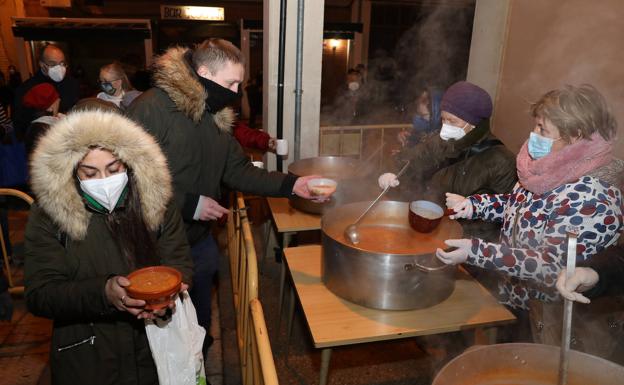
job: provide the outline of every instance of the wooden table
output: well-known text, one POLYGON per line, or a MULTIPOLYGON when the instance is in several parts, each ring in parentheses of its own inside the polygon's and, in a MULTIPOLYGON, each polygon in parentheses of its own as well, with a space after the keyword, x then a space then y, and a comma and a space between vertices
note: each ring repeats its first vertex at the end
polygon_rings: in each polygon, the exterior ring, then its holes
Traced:
MULTIPOLYGON (((290 234, 301 231, 318 230, 320 227, 321 216, 319 215, 305 213, 294 208, 290 204, 288 198, 282 198, 268 197, 267 201, 269 205, 273 220, 278 232, 284 234, 290 234)), ((282 244, 286 247, 287 247, 287 244, 282 244)))
MULTIPOLYGON (((320 385, 326 384, 332 347, 354 344, 450 332, 474 328, 484 328, 514 321, 515 317, 472 277, 461 268, 458 274, 455 289, 449 298, 437 305, 425 309, 405 311, 391 311, 377 310, 360 306, 340 298, 327 289, 321 280, 321 245, 312 245, 284 249, 284 255, 301 305, 316 348, 323 348, 320 375, 320 385)), ((294 311, 294 301, 292 301, 289 311, 291 319, 294 311)))
MULTIPOLYGON (((268 197, 267 200, 276 230, 282 237, 282 251, 288 246, 293 234, 302 231, 319 230, 321 227, 321 216, 303 212, 292 207, 289 202, 288 198, 282 198, 268 197)), ((280 325, 284 294, 284 289, 286 278, 286 270, 285 263, 283 260, 280 269, 280 285, 278 315, 278 330, 280 325)), ((268 254, 268 236, 269 232, 267 232, 267 236, 265 256, 268 254)))

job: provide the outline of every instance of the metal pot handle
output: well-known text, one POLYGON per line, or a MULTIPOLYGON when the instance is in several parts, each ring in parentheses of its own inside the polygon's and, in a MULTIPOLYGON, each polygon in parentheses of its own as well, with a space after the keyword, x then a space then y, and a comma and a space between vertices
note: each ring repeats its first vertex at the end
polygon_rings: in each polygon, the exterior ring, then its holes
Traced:
POLYGON ((431 267, 425 266, 420 264, 414 260, 414 262, 409 264, 404 264, 404 269, 405 271, 409 271, 415 268, 416 268, 424 272, 433 272, 441 270, 447 267, 448 267, 448 265, 444 265, 436 267, 431 267))
MULTIPOLYGON (((436 267, 430 267, 419 264, 415 259, 413 263, 414 264, 408 264, 404 265, 404 270, 408 271, 412 270, 415 267, 424 272, 433 272, 441 270, 449 266, 445 264, 445 265, 440 266, 436 267)), ((443 250, 445 251, 451 251, 457 249, 454 247, 449 247, 445 249, 443 250)))

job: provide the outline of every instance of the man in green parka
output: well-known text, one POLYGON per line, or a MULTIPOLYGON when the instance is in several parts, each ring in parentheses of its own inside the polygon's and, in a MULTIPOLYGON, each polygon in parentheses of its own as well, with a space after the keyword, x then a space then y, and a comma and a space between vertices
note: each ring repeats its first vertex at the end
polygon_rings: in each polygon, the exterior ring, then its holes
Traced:
POLYGON ((157 139, 166 155, 173 178, 175 201, 181 210, 195 265, 191 296, 196 306, 199 323, 209 331, 212 281, 218 267, 219 251, 210 231, 212 222, 226 214, 228 210, 217 203, 220 197, 222 184, 234 190, 266 196, 287 196, 295 194, 307 199, 312 199, 306 184, 310 177, 297 178, 291 175, 267 171, 253 166, 230 131, 235 118, 233 110, 227 106, 231 104, 241 95, 240 88, 244 78, 244 59, 242 53, 230 42, 220 39, 208 39, 193 49, 177 47, 171 48, 154 61, 154 87, 145 92, 129 107, 127 114, 146 128, 157 139))

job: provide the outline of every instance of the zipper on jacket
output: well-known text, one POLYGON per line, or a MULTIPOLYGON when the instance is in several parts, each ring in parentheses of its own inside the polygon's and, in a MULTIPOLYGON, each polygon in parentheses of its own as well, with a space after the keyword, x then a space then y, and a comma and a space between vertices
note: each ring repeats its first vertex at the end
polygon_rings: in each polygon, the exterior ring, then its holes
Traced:
POLYGON ((96 336, 92 334, 92 336, 78 342, 60 347, 56 351, 60 352, 74 348, 84 344, 89 343, 90 345, 94 345, 95 340, 96 336))

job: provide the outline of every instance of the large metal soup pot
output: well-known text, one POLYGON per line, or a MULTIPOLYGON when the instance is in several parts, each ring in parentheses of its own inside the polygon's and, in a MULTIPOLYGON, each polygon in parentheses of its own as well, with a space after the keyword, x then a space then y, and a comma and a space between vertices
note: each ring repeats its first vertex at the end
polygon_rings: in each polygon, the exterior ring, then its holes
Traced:
POLYGON ((344 203, 370 199, 371 194, 373 194, 377 184, 371 177, 372 173, 372 166, 357 159, 344 157, 329 156, 302 159, 291 163, 288 167, 288 172, 293 175, 297 176, 318 175, 338 181, 337 189, 330 200, 320 203, 301 198, 295 195, 290 196, 290 202, 293 207, 304 212, 315 214, 321 214, 331 208, 336 207, 344 203))
POLYGON ((326 212, 321 219, 322 239, 322 279, 327 288, 340 297, 363 306, 387 310, 405 310, 429 307, 441 302, 450 296, 454 289, 456 267, 444 265, 433 255, 437 247, 445 248, 444 239, 460 238, 462 233, 461 225, 445 216, 439 226, 431 233, 418 233, 410 227, 408 218, 409 210, 407 202, 387 201, 378 202, 359 225, 360 242, 356 247, 344 238, 344 230, 350 224, 371 204, 367 201, 347 204, 326 212))
MULTIPOLYGON (((560 347, 540 344, 520 343, 508 343, 474 347, 469 349, 446 364, 435 377, 432 385, 492 385, 503 384, 526 385, 557 385, 560 353, 560 347)), ((570 349, 567 385, 621 385, 624 381, 624 367, 598 357, 570 349)))

